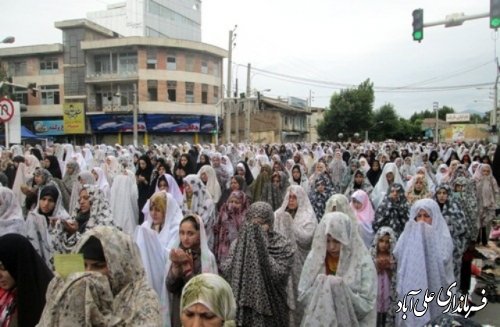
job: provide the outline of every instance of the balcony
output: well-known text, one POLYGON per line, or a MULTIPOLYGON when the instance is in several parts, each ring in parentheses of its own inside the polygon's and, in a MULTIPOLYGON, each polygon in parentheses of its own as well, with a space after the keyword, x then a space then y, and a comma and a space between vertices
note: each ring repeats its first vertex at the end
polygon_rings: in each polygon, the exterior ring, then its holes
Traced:
POLYGON ((114 82, 133 81, 138 80, 139 75, 137 71, 126 71, 124 72, 118 72, 106 73, 96 72, 87 74, 85 81, 87 83, 105 83, 114 82))
POLYGON ((88 107, 88 112, 91 113, 97 112, 108 113, 131 113, 133 110, 134 106, 131 104, 124 106, 108 104, 100 105, 90 104, 86 107, 88 107))

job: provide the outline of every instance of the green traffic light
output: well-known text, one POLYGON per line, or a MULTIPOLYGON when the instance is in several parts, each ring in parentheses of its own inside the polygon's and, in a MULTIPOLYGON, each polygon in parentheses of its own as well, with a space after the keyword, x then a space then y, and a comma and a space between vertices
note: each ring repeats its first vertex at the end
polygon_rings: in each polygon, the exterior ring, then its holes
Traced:
POLYGON ((413 34, 413 38, 415 41, 419 41, 423 39, 423 32, 421 31, 415 31, 413 34))
POLYGON ((500 18, 495 18, 497 17, 490 19, 490 25, 492 28, 496 28, 500 27, 500 18))

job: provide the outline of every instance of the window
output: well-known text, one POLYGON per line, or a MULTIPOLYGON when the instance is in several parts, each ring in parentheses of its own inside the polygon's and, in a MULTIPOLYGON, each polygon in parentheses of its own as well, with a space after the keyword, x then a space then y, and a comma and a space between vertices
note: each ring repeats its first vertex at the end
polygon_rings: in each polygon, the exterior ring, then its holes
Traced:
POLYGON ((176 94, 177 82, 175 81, 167 81, 168 97, 168 101, 172 102, 176 102, 176 94))
POLYGON ((219 77, 220 75, 220 67, 219 62, 214 62, 214 76, 215 76, 219 77))
POLYGON ((157 53, 156 48, 148 48, 147 51, 147 69, 156 69, 157 63, 157 53))
POLYGON ((157 81, 155 80, 149 80, 147 81, 148 93, 148 101, 158 101, 157 86, 157 81))
POLYGON ((44 85, 40 87, 41 91, 41 104, 44 105, 51 105, 60 104, 60 97, 59 86, 57 85, 44 85))
POLYGON ((194 63, 195 59, 193 55, 186 55, 186 66, 185 70, 189 72, 194 72, 194 63))
POLYGON ((26 105, 28 104, 28 92, 27 90, 23 88, 19 88, 15 87, 13 91, 13 94, 14 100, 26 105))
POLYGON ((110 74, 111 72, 111 65, 110 56, 108 55, 98 55, 94 57, 95 67, 95 72, 98 74, 110 74))
POLYGON ((201 73, 207 74, 208 72, 208 62, 206 61, 202 61, 201 64, 201 73))
POLYGON ((208 102, 208 85, 206 84, 202 84, 201 99, 201 100, 203 104, 207 104, 208 102))
MULTIPOLYGON (((121 74, 126 73, 136 73, 137 71, 137 54, 135 53, 121 53, 120 55, 119 53, 118 64, 118 70, 121 74)), ((116 62, 114 65, 116 72, 116 62)))
POLYGON ((213 99, 214 103, 217 103, 219 100, 219 87, 217 86, 213 86, 213 99))
POLYGON ((40 60, 40 74, 50 74, 57 73, 58 71, 58 58, 45 58, 40 60))
POLYGON ((176 59, 175 55, 171 55, 167 56, 167 70, 176 70, 176 59))
POLYGON ((188 103, 194 103, 194 83, 192 82, 185 82, 186 96, 185 102, 188 103))
POLYGON ((16 61, 14 62, 13 62, 9 65, 10 75, 13 76, 22 76, 27 74, 27 66, 26 61, 16 61))

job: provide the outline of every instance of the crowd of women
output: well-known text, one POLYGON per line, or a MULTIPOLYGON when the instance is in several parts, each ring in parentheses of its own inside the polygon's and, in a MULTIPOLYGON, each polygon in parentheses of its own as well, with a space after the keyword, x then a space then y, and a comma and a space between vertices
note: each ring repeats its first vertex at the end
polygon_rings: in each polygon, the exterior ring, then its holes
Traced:
POLYGON ((53 145, 45 148, 14 146, 0 154, 0 326, 290 326, 422 326, 428 323, 461 318, 444 315, 438 300, 431 303, 427 292, 452 289, 452 294, 463 297, 470 293, 471 265, 477 244, 487 246, 492 223, 495 219, 499 189, 494 175, 500 172, 500 154, 495 145, 419 144, 392 143, 364 144, 339 143, 264 145, 156 145, 145 147, 53 145), (64 276, 57 267, 64 254, 81 254, 84 262, 81 271, 64 276))

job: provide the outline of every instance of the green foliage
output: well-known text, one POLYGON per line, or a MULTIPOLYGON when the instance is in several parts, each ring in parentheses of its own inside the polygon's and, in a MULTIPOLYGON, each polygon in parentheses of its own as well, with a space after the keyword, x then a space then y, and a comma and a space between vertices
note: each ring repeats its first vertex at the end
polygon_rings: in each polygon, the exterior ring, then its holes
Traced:
MULTIPOLYGON (((431 118, 435 119, 435 113, 433 110, 429 110, 425 110, 420 112, 416 112, 410 117, 410 121, 414 122, 418 120, 422 121, 423 119, 427 118, 431 118)), ((453 113, 455 113, 454 109, 450 107, 444 106, 443 107, 438 109, 438 115, 439 119, 444 120, 446 120, 446 114, 453 113)))
MULTIPOLYGON (((3 64, 0 61, 0 81, 5 81, 8 79, 8 75, 6 70, 3 64)), ((9 86, 5 85, 3 85, 0 89, 0 98, 4 97, 9 95, 9 86)))
POLYGON ((357 87, 343 90, 335 94, 331 97, 329 109, 325 111, 323 121, 320 122, 317 129, 320 138, 324 140, 338 140, 338 134, 342 133, 345 138, 350 137, 356 133, 363 135, 363 131, 370 127, 372 123, 373 107, 374 98, 373 83, 368 79, 357 87))

